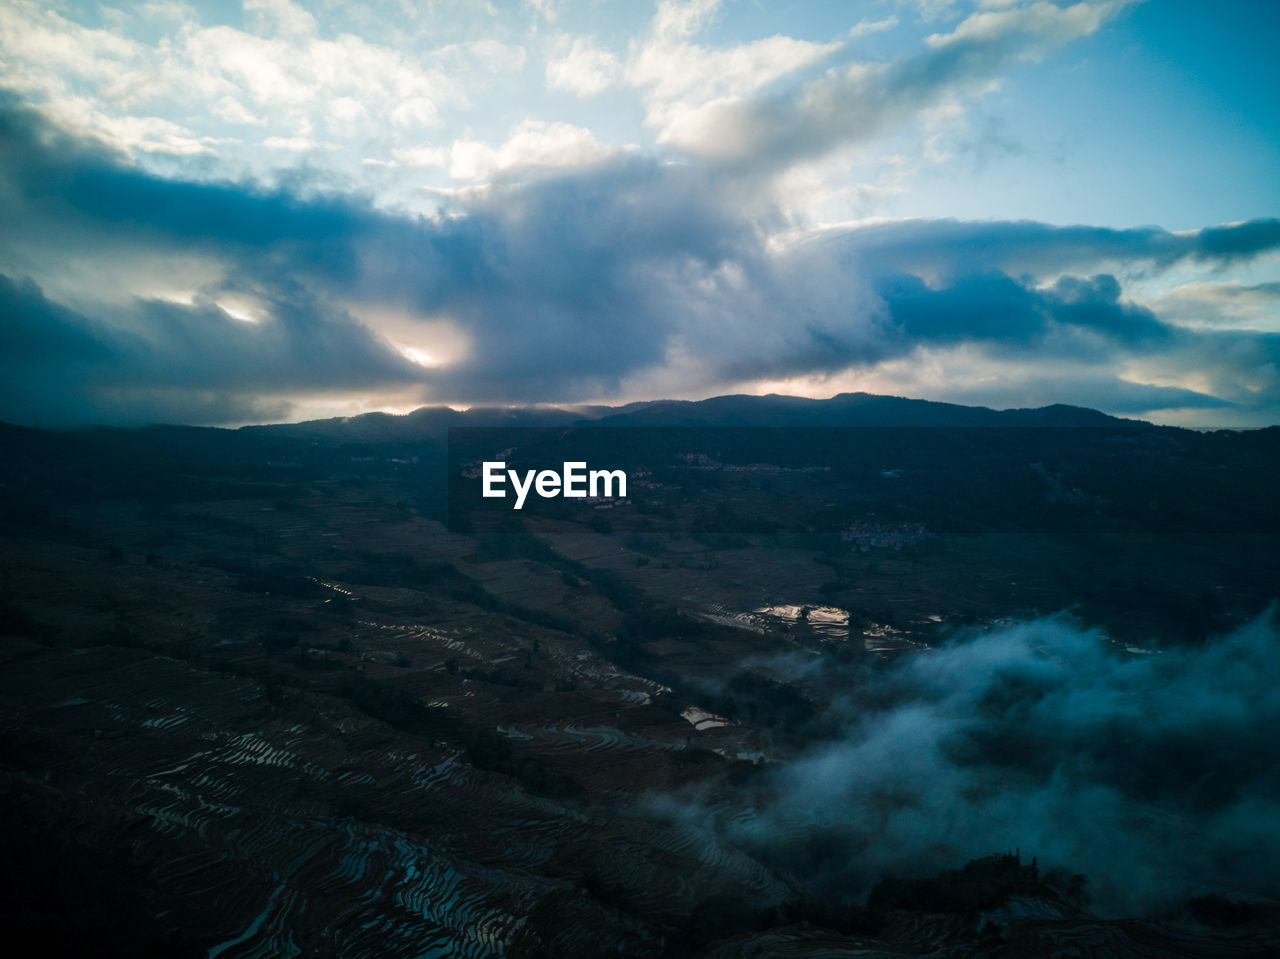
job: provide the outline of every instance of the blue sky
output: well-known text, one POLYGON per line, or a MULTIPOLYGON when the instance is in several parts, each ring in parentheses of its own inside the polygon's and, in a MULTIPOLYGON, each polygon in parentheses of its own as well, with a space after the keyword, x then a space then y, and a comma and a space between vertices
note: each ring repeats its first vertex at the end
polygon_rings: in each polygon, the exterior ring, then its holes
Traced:
POLYGON ((821 396, 852 389, 1011 408, 1063 402, 1194 426, 1280 423, 1280 67, 1280 6, 1266 0, 1211 4, 1181 0, 868 0, 862 4, 709 0, 467 3, 29 3, 7 0, 0 8, 0 418, 19 423, 258 422, 442 403, 579 403, 772 391, 821 396))

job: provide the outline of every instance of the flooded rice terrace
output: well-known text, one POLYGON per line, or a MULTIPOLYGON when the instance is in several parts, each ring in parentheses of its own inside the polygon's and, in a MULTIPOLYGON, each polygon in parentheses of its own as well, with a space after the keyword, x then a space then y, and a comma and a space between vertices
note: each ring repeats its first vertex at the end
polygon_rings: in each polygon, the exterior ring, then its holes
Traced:
POLYGON ((734 612, 718 608, 707 618, 764 634, 775 633, 797 638, 806 634, 822 642, 861 644, 866 651, 885 657, 892 657, 930 647, 923 637, 928 629, 942 622, 942 616, 934 615, 915 625, 920 629, 905 630, 885 623, 867 622, 850 627, 851 611, 839 607, 792 604, 763 605, 750 610, 734 612))

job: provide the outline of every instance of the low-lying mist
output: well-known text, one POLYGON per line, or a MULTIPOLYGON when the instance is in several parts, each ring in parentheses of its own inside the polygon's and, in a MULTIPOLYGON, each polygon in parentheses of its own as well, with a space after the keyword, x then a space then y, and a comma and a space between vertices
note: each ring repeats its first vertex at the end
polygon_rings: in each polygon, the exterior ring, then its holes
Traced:
MULTIPOLYGON (((806 689, 820 689, 838 736, 770 769, 740 803, 689 795, 657 797, 656 808, 707 829, 781 871, 806 894, 857 900, 884 876, 927 875, 994 852, 1020 849, 1025 861, 1037 856, 1041 867, 1088 874, 1094 913, 1112 915, 1155 914, 1207 889, 1273 897, 1280 889, 1280 644, 1272 611, 1240 630, 1197 647, 1138 652, 1056 617, 955 637, 945 645, 873 670, 823 659, 824 668, 802 670, 806 689)), ((795 664, 780 660, 777 675, 795 672, 795 664)))

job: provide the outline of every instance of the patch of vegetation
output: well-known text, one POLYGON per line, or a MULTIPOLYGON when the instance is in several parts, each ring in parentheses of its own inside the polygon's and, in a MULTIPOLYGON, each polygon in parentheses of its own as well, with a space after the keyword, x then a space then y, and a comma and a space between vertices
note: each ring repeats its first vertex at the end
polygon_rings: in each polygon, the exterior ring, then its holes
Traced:
POLYGON ((965 914, 998 907, 1014 894, 1034 891, 1039 885, 1038 867, 1034 859, 1030 865, 1023 865, 1017 855, 999 854, 969 861, 959 870, 945 870, 932 877, 903 879, 890 877, 879 882, 868 897, 867 907, 870 912, 881 916, 893 910, 905 910, 914 912, 965 914))

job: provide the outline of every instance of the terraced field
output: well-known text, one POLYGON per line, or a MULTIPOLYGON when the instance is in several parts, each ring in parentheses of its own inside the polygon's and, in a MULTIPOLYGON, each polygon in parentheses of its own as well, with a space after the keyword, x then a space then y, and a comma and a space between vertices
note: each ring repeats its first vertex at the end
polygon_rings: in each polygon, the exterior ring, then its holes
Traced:
MULTIPOLYGON (((34 528, 11 528, 0 543, 6 597, 0 639, 0 798, 37 841, 100 864, 138 907, 141 954, 240 957, 733 956, 972 955, 983 940, 976 918, 901 916, 863 935, 849 916, 816 909, 814 877, 802 863, 830 859, 811 810, 777 820, 769 851, 750 837, 758 806, 784 801, 772 772, 833 736, 832 703, 813 679, 814 663, 856 671, 930 644, 939 591, 896 600, 895 626, 818 592, 833 567, 819 552, 797 546, 719 548, 672 536, 657 547, 549 522, 520 537, 453 535, 413 506, 404 479, 318 480, 286 497, 160 502, 123 498, 68 502, 34 528)), ((1010 954, 1033 955, 1047 941, 1063 955, 1259 955, 1274 926, 1254 926, 1230 939, 1207 927, 1100 922, 1042 883, 1013 911, 987 910, 1010 954)), ((54 916, 74 928, 81 915, 68 905, 54 916)))
MULTIPOLYGON (((352 568, 349 555, 317 564, 272 594, 208 562, 208 552, 236 547, 236 538, 270 538, 275 544, 256 574, 298 561, 322 541, 321 560, 359 525, 385 522, 385 510, 345 502, 314 525, 250 503, 229 516, 220 503, 174 509, 162 562, 109 546, 145 534, 151 523, 124 503, 83 515, 91 531, 68 543, 6 543, 7 556, 25 555, 28 565, 7 570, 10 583, 40 619, 36 638, 12 638, 0 687, 11 744, 20 755, 36 742, 50 752, 7 774, 11 795, 20 802, 35 780, 58 791, 72 808, 89 807, 122 827, 132 860, 142 868, 159 932, 197 945, 210 956, 495 956, 533 946, 574 954, 651 954, 711 896, 767 905, 787 893, 786 884, 749 858, 678 825, 659 823, 635 800, 651 782, 715 781, 724 763, 696 746, 697 731, 681 717, 667 685, 617 666, 595 641, 519 618, 524 608, 501 599, 495 611, 469 602, 462 589, 512 575, 491 562, 472 563, 444 531, 417 520, 408 577, 352 568), (459 561, 444 590, 414 588, 418 566, 453 554, 459 561), (534 933, 527 926, 541 906, 555 922, 534 933), (581 887, 585 867, 598 896, 581 887)), ((576 587, 583 605, 618 613, 590 587, 576 587)), ((541 565, 541 577, 566 589, 561 572, 541 565)))

